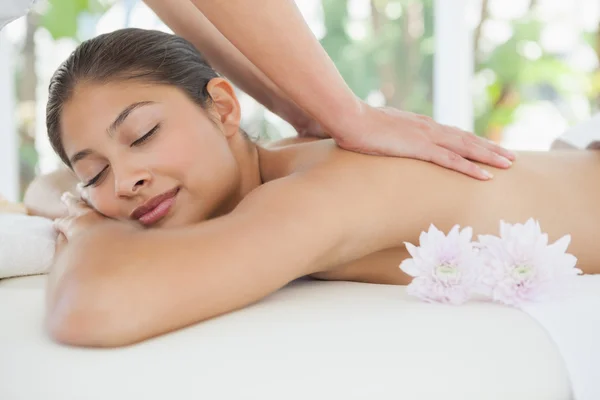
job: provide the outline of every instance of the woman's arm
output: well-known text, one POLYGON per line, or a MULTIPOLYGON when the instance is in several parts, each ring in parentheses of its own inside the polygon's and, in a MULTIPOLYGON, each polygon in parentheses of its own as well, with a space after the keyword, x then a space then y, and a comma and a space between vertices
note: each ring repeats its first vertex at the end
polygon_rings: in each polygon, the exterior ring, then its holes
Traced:
POLYGON ((59 341, 77 345, 94 346, 118 346, 132 343, 195 323, 251 304, 295 279, 321 269, 335 258, 341 243, 342 228, 331 211, 320 207, 326 192, 321 183, 287 178, 263 186, 254 192, 231 214, 187 228, 163 230, 139 230, 111 221, 73 236, 53 267, 48 297, 48 326, 52 335, 59 341))
POLYGON ((162 0, 144 0, 147 5, 177 34, 187 39, 205 56, 213 67, 222 73, 235 84, 270 110, 290 123, 298 132, 299 136, 308 136, 329 137, 318 124, 286 95, 259 69, 253 64, 214 27, 212 23, 188 0, 171 0, 167 2, 162 0))

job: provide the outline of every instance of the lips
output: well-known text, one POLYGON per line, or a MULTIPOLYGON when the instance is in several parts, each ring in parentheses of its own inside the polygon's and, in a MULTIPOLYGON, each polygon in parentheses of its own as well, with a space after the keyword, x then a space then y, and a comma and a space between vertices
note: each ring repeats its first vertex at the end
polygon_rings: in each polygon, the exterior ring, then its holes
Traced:
POLYGON ((175 202, 175 198, 180 188, 176 188, 154 197, 145 202, 144 204, 137 208, 131 213, 130 218, 140 222, 145 225, 150 225, 155 223, 167 215, 169 211, 175 202))

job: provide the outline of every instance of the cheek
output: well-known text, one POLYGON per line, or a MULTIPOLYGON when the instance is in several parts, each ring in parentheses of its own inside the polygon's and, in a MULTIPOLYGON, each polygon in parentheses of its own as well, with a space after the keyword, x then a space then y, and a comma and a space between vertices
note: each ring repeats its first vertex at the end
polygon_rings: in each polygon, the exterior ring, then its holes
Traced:
POLYGON ((100 213, 110 218, 117 219, 123 219, 123 217, 119 202, 116 198, 114 194, 113 182, 111 177, 107 176, 104 183, 96 188, 89 190, 88 197, 90 204, 100 213))
POLYGON ((237 184, 238 169, 236 161, 226 139, 218 132, 205 132, 195 135, 189 135, 184 139, 170 144, 159 157, 161 165, 166 166, 171 170, 170 175, 182 183, 191 194, 203 203, 211 203, 222 201, 237 184))
POLYGON ((165 141, 157 160, 162 165, 170 166, 181 174, 181 177, 190 177, 199 178, 203 181, 212 177, 219 175, 221 170, 227 171, 235 161, 226 139, 218 132, 214 126, 210 125, 192 131, 183 127, 178 131, 186 133, 178 135, 171 140, 165 141))

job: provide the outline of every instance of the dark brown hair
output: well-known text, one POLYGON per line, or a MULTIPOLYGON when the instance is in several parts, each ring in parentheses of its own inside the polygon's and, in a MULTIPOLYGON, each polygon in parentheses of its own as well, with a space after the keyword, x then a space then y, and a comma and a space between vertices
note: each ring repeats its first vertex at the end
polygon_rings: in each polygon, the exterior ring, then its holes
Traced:
POLYGON ((210 96, 207 90, 207 85, 210 80, 219 76, 190 42, 178 36, 158 31, 128 28, 101 35, 82 43, 60 66, 50 80, 46 117, 47 130, 50 142, 54 150, 68 167, 72 167, 62 145, 60 120, 63 106, 70 98, 77 84, 81 82, 105 83, 110 81, 129 80, 139 80, 148 82, 175 86, 183 90, 195 103, 204 108, 210 103, 210 96))

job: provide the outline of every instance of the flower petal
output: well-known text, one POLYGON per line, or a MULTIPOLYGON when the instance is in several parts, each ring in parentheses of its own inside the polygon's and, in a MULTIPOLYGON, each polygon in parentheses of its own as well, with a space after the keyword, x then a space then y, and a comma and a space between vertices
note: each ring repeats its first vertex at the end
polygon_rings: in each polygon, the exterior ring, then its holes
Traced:
POLYGON ((571 240, 571 236, 569 235, 565 235, 556 241, 552 244, 547 247, 549 247, 553 250, 560 253, 565 253, 569 245, 571 240))
POLYGON ((414 258, 418 258, 419 256, 419 254, 418 247, 417 247, 410 243, 406 242, 404 242, 406 248, 410 255, 414 258))
POLYGON ((448 238, 453 237, 451 238, 456 238, 459 236, 459 232, 460 226, 458 225, 454 225, 449 232, 447 236, 448 238))
POLYGON ((416 264, 414 260, 409 258, 402 261, 399 267, 402 271, 409 275, 413 277, 419 276, 420 275, 422 271, 421 270, 416 264))
MULTIPOLYGON (((425 247, 429 245, 429 236, 428 232, 426 232, 422 231, 419 237, 419 245, 423 247, 425 247)), ((431 228, 430 229, 431 231, 431 228)))
POLYGON ((466 242, 470 242, 472 239, 473 233, 473 229, 470 227, 465 227, 460 233, 460 240, 466 242))

